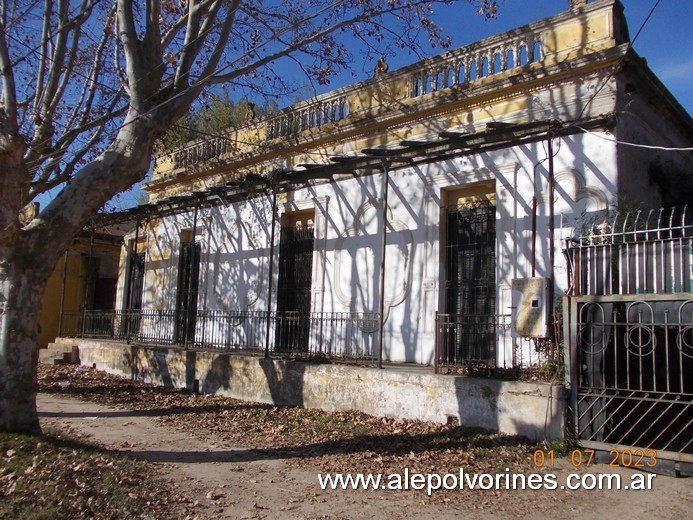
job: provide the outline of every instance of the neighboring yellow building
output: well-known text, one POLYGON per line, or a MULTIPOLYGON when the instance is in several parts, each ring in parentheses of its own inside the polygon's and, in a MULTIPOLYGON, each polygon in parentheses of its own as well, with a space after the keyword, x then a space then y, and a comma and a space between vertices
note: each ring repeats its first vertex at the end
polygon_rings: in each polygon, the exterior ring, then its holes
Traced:
POLYGON ((80 330, 83 310, 113 310, 115 306, 116 287, 119 274, 119 259, 124 236, 131 230, 132 225, 121 224, 98 228, 95 232, 85 231, 75 239, 56 266, 46 285, 40 321, 39 348, 44 348, 57 337, 68 334, 72 335, 80 330))

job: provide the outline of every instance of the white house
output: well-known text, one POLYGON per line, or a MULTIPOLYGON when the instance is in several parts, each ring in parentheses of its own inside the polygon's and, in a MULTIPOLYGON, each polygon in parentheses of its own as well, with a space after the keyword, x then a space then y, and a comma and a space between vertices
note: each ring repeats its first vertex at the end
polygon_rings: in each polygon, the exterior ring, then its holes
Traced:
POLYGON ((158 156, 148 191, 151 202, 128 213, 140 223, 124 240, 114 319, 84 325, 85 334, 107 322, 109 329, 94 332, 137 344, 178 345, 199 351, 263 353, 268 357, 342 358, 432 366, 443 372, 479 367, 490 370, 530 367, 557 360, 560 326, 555 317, 559 296, 572 289, 574 277, 563 253, 567 239, 590 227, 593 218, 609 211, 682 205, 693 200, 693 121, 631 48, 620 2, 601 0, 590 3, 578 2, 564 13, 292 106, 211 139, 199 140, 158 156))

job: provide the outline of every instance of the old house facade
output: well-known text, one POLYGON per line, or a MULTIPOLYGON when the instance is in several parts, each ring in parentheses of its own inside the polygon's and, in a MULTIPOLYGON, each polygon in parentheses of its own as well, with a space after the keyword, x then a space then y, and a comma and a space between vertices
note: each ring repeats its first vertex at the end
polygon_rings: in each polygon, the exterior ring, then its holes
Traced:
MULTIPOLYGON (((249 324, 254 312, 294 312, 307 317, 294 325, 292 316, 269 343, 296 342, 287 348, 310 349, 338 356, 376 357, 380 346, 378 315, 383 310, 382 360, 433 365, 437 314, 468 317, 470 350, 461 355, 507 367, 521 362, 516 327, 511 326, 513 280, 540 277, 548 278, 556 295, 566 291, 567 275, 561 245, 585 216, 627 204, 662 205, 677 172, 688 171, 690 156, 629 147, 616 141, 679 147, 690 144, 690 120, 628 47, 628 32, 618 3, 597 1, 531 25, 319 97, 213 139, 206 138, 158 157, 154 177, 146 188, 158 214, 141 223, 136 242, 132 232, 122 260, 132 265, 144 261, 143 273, 131 267, 120 281, 117 308, 130 309, 133 285, 142 284, 141 309, 161 311, 244 313, 249 324), (332 344, 315 334, 312 325, 345 315, 358 315, 356 328, 332 344)), ((178 326, 176 342, 207 342, 215 346, 264 349, 265 333, 245 331, 238 338, 221 323, 195 317, 178 326)))
POLYGON ((620 2, 603 0, 577 3, 564 13, 320 96, 212 138, 206 138, 158 156, 153 177, 146 187, 151 203, 132 212, 139 225, 123 240, 113 336, 140 344, 175 345, 212 351, 352 359, 431 366, 442 372, 470 365, 503 368, 538 366, 546 362, 541 344, 556 345, 558 298, 570 290, 572 273, 563 251, 567 239, 590 223, 592 217, 620 208, 672 206, 685 203, 693 192, 691 147, 693 125, 690 117, 632 50, 620 2))

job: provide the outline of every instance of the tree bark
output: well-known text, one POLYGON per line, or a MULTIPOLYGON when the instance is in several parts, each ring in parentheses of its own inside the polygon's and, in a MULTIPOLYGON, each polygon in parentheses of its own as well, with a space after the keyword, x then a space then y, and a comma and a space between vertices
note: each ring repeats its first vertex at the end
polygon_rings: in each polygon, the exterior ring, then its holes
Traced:
POLYGON ((40 433, 40 427, 36 407, 38 344, 38 325, 41 308, 42 293, 48 276, 4 256, 0 260, 0 431, 6 431, 26 433, 40 433))
MULTIPOLYGON (((15 213, 6 213, 0 227, 0 432, 39 433, 40 429, 36 406, 39 320, 46 283, 58 260, 92 215, 110 198, 143 178, 149 167, 154 140, 159 137, 183 109, 174 105, 177 110, 161 111, 146 118, 128 118, 131 124, 124 125, 110 147, 101 156, 84 167, 71 185, 67 186, 34 221, 22 227, 15 213)), ((10 177, 6 162, 0 164, 0 178, 10 177)), ((10 158, 11 153, 0 154, 10 158)))

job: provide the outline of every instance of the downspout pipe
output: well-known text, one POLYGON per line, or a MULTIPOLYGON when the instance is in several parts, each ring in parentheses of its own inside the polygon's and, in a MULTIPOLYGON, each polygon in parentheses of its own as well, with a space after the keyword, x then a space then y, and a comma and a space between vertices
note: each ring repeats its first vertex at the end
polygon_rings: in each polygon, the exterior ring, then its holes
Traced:
POLYGON ((555 255, 555 234, 554 211, 555 182, 554 167, 553 134, 548 133, 548 165, 549 225, 549 268, 548 272, 549 280, 549 293, 548 297, 549 313, 549 329, 548 333, 550 342, 551 353, 553 354, 556 336, 555 331, 555 310, 554 306, 555 292, 554 273, 555 255))
POLYGON ((271 312, 273 281, 274 251, 275 236, 277 215, 277 186, 274 184, 272 200, 271 225, 269 257, 269 271, 268 290, 267 309, 266 330, 265 349, 264 356, 267 360, 270 357, 269 352, 270 330, 271 312))
POLYGON ((383 186, 382 191, 383 195, 382 216, 381 251, 380 281, 379 294, 379 326, 378 349, 378 368, 383 369, 383 342, 384 320, 384 306, 386 255, 386 249, 388 220, 387 216, 388 210, 389 174, 389 161, 382 159, 383 177, 383 186))

